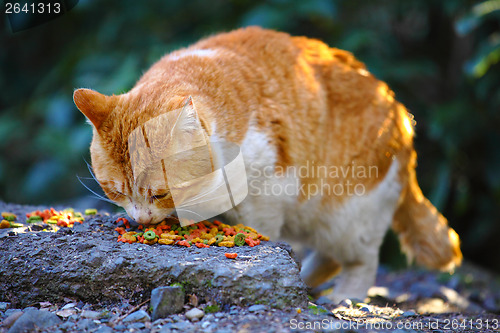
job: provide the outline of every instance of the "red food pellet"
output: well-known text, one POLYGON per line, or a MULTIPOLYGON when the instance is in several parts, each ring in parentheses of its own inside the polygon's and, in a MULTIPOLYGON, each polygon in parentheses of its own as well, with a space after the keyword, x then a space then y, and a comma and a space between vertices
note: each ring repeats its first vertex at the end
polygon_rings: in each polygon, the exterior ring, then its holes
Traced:
POLYGON ((178 245, 189 247, 191 246, 188 241, 184 240, 180 241, 178 241, 177 244, 178 245))
POLYGON ((237 257, 237 253, 225 253, 226 258, 232 259, 236 259, 237 257))

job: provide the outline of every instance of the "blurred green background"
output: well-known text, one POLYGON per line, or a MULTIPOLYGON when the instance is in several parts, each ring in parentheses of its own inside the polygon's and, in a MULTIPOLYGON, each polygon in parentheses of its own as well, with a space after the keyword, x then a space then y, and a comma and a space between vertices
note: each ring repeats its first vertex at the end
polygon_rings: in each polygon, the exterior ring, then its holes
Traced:
MULTIPOLYGON (((379 78, 387 82, 414 115, 417 122, 416 148, 419 154, 418 176, 424 193, 445 215, 461 237, 466 258, 500 272, 500 148, 500 0, 481 2, 450 0, 361 1, 351 0, 246 0, 92 1, 79 2, 70 12, 48 23, 13 34, 4 15, 1 19, 0 54, 1 73, 0 80, 0 200, 28 204, 61 204, 77 206, 96 206, 76 176, 90 177, 87 165, 91 129, 71 101, 74 88, 88 87, 107 94, 126 92, 147 68, 165 53, 187 45, 207 35, 249 25, 256 25, 320 39, 333 46, 352 51, 379 78)), ((98 189, 90 179, 81 180, 91 188, 98 189)), ((386 251, 385 260, 392 260, 391 251, 386 251)))

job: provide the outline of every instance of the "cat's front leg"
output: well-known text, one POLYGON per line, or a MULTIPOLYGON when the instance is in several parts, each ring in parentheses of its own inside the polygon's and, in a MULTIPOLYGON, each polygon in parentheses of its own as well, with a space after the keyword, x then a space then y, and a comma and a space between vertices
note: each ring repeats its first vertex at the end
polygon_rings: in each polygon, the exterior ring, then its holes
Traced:
POLYGON ((306 259, 302 262, 302 266, 300 274, 304 282, 309 286, 313 288, 317 287, 331 279, 341 271, 341 266, 339 262, 334 259, 330 256, 325 255, 318 252, 313 252, 305 258, 306 259))
POLYGON ((333 292, 327 296, 330 299, 335 303, 339 303, 343 300, 349 298, 349 299, 353 298, 363 300, 366 296, 369 288, 374 284, 378 265, 378 249, 375 253, 366 254, 364 260, 359 262, 345 263, 342 266, 342 270, 335 285, 333 292))

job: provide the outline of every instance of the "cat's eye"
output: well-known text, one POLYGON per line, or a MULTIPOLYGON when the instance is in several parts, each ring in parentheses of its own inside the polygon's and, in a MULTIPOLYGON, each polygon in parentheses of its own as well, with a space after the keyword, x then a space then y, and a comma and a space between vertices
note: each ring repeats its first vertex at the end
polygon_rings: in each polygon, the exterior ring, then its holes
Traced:
POLYGON ((163 194, 155 195, 151 196, 151 199, 154 200, 159 200, 165 198, 168 194, 169 193, 165 193, 163 194))

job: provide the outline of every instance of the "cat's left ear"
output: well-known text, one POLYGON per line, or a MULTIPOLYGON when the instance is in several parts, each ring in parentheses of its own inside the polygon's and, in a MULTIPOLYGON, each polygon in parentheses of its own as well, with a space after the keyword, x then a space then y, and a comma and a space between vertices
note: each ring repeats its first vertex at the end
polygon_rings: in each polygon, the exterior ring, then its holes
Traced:
POLYGON ((95 127, 98 130, 102 124, 116 106, 116 96, 107 96, 99 93, 93 90, 87 89, 78 89, 74 92, 73 99, 77 107, 89 120, 95 127))

